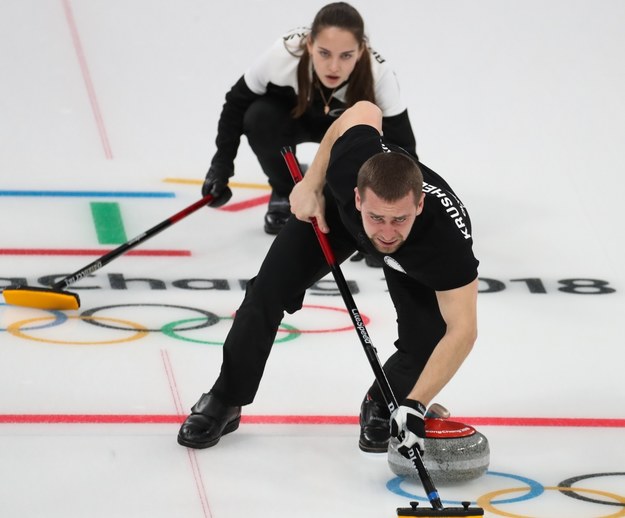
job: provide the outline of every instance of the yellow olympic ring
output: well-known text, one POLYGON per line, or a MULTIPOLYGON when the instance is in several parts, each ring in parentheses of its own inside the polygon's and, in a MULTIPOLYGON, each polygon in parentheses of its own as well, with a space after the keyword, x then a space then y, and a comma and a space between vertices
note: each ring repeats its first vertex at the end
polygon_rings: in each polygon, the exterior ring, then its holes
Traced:
POLYGON ((7 331, 15 336, 31 340, 47 343, 75 345, 96 345, 113 344, 127 342, 139 339, 147 335, 149 331, 145 327, 137 323, 115 318, 101 317, 67 316, 69 318, 84 320, 102 320, 124 324, 133 328, 137 331, 135 334, 123 339, 102 341, 97 342, 89 341, 79 341, 53 340, 35 337, 29 335, 20 330, 22 327, 34 322, 45 320, 55 319, 55 316, 33 318, 15 322, 11 324, 7 327, 7 331))
MULTIPOLYGON (((477 505, 489 512, 502 516, 513 518, 533 518, 528 516, 504 512, 497 509, 491 504, 492 500, 498 496, 509 493, 521 491, 527 491, 525 486, 520 488, 511 488, 494 491, 483 495, 477 499, 477 505)), ((581 491, 595 494, 610 498, 620 503, 625 503, 625 496, 617 495, 606 491, 591 489, 586 489, 577 487, 573 488, 569 487, 552 486, 543 488, 546 490, 559 491, 570 491, 573 489, 577 492, 581 491)), ((615 518, 625 516, 625 508, 613 514, 602 516, 597 518, 615 518)))

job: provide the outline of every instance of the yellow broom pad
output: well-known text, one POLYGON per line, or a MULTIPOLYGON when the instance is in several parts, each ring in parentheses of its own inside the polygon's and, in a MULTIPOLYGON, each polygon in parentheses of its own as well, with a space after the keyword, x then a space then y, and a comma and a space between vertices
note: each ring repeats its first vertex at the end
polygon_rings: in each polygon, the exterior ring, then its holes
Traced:
POLYGON ((4 299, 7 304, 49 310, 77 310, 80 306, 80 300, 77 294, 57 290, 42 288, 24 287, 10 288, 4 288, 2 292, 4 299))

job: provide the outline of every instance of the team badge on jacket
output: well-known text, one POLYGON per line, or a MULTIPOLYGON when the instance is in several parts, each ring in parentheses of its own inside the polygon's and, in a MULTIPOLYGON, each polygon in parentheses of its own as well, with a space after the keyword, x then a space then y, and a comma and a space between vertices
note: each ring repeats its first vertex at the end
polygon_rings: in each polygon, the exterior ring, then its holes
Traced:
POLYGON ((402 266, 393 258, 389 256, 384 256, 383 260, 386 265, 391 268, 402 273, 406 274, 406 272, 402 266))

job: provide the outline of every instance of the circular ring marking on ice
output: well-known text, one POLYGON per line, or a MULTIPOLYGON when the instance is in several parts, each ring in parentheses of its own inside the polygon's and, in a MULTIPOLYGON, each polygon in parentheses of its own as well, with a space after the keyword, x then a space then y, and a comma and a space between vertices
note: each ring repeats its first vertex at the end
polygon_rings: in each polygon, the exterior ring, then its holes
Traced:
MULTIPOLYGON (((81 315, 87 317, 91 317, 97 312, 109 309, 131 307, 149 307, 168 308, 191 311, 204 316, 205 318, 201 319, 203 322, 199 324, 181 329, 177 331, 186 331, 195 329, 199 329, 212 326, 219 322, 219 317, 214 313, 198 308, 177 305, 146 303, 136 303, 132 304, 119 304, 96 307, 82 312, 81 315)), ((126 331, 132 329, 104 324, 95 320, 87 321, 93 325, 107 328, 126 331)), ((161 332, 162 328, 152 329, 144 329, 149 332, 161 332)))
MULTIPOLYGON (((334 328, 320 329, 305 329, 297 328, 296 332, 301 334, 324 333, 328 333, 348 331, 353 331, 355 327, 351 324, 343 327, 334 328)), ((349 312, 344 308, 328 306, 316 305, 303 305, 302 308, 316 309, 332 311, 346 314, 349 318, 349 312)), ((365 326, 370 323, 370 319, 363 314, 360 315, 365 326)))
POLYGON ((124 324, 131 327, 127 328, 118 328, 126 331, 135 329, 136 333, 130 336, 119 339, 99 341, 81 341, 55 340, 30 336, 22 331, 22 327, 32 323, 56 317, 43 317, 27 319, 13 323, 6 330, 14 335, 25 339, 47 343, 67 345, 94 345, 115 344, 133 341, 148 335, 148 330, 139 324, 134 322, 120 319, 104 317, 85 317, 81 315, 75 316, 68 316, 69 319, 78 319, 82 321, 88 321, 91 319, 99 319, 124 324))
MULTIPOLYGON (((486 493, 477 499, 477 505, 481 507, 486 511, 500 516, 504 516, 510 518, 535 518, 527 515, 522 515, 506 512, 496 508, 492 505, 497 502, 492 499, 500 495, 524 490, 526 488, 509 488, 486 493)), ((592 489, 580 488, 576 488, 576 491, 583 491, 611 498, 618 502, 625 504, 625 496, 619 495, 605 491, 592 489)), ((625 516, 625 507, 623 509, 615 513, 598 517, 596 518, 616 518, 625 516)), ((560 486, 546 486, 543 490, 556 491, 560 491, 568 489, 560 486)))
MULTIPOLYGON (((188 337, 181 336, 178 334, 180 330, 176 329, 178 325, 197 320, 205 320, 203 319, 188 319, 184 320, 176 321, 164 325, 161 330, 166 336, 183 341, 208 345, 223 345, 224 341, 212 341, 195 339, 188 337)), ((288 333, 284 338, 276 339, 274 343, 286 342, 295 339, 299 336, 297 329, 292 326, 283 323, 279 326, 286 329, 288 333)), ((217 317, 224 320, 232 320, 234 317, 217 317)), ((186 328, 182 330, 187 330, 190 328, 186 328)))
POLYGON ((592 478, 615 476, 625 476, 625 472, 607 472, 605 473, 597 473, 577 476, 569 478, 559 483, 558 485, 563 488, 571 488, 569 489, 561 489, 560 492, 565 495, 572 498, 588 502, 606 505, 617 506, 621 506, 625 505, 623 502, 608 502, 598 499, 582 496, 577 493, 578 488, 572 488, 574 483, 592 478))
MULTIPOLYGON (((500 504, 514 503, 529 500, 538 497, 544 492, 544 486, 535 480, 517 475, 499 472, 487 471, 485 475, 508 478, 525 483, 528 487, 524 488, 528 493, 515 498, 494 501, 493 503, 500 504)), ((426 502, 430 501, 425 497, 419 496, 408 492, 401 488, 401 484, 408 478, 401 475, 390 480, 386 485, 389 490, 397 495, 411 499, 426 502)), ((442 501, 446 505, 462 505, 462 501, 442 501)))
MULTIPOLYGON (((56 317, 55 320, 47 324, 36 326, 31 327, 26 330, 44 329, 45 328, 54 327, 62 324, 67 321, 67 315, 61 311, 55 310, 42 310, 51 313, 56 317)), ((0 328, 0 331, 7 331, 9 328, 0 328)), ((4 303, 0 303, 0 305, 11 306, 8 304, 4 303)))

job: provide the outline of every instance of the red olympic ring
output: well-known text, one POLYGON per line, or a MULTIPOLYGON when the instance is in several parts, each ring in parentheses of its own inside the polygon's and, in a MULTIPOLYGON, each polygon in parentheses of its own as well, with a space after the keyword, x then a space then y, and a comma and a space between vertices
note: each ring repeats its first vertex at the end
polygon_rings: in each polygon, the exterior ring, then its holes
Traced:
MULTIPOLYGON (((310 334, 323 333, 344 332, 343 331, 353 330, 354 328, 353 323, 348 326, 330 329, 306 330, 297 327, 297 330, 279 329, 278 332, 285 333, 310 334)), ((302 308, 306 308, 328 310, 347 314, 349 317, 349 312, 344 308, 316 305, 303 305, 302 308)), ((360 314, 364 325, 368 325, 371 320, 363 314, 360 314)))

